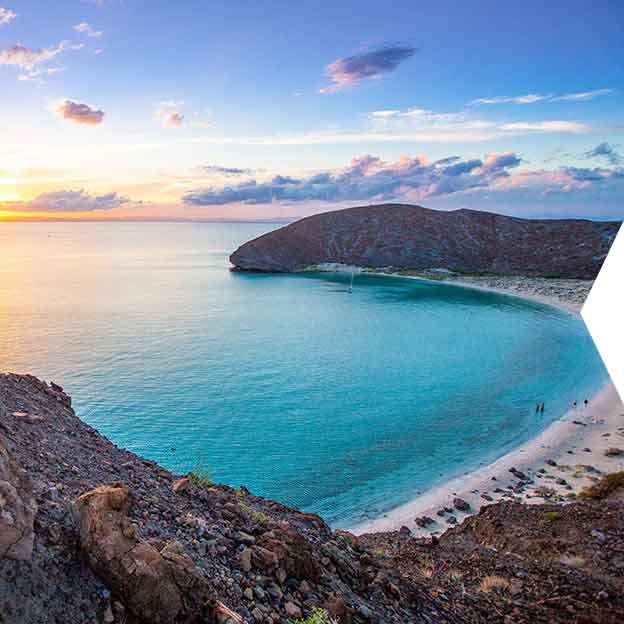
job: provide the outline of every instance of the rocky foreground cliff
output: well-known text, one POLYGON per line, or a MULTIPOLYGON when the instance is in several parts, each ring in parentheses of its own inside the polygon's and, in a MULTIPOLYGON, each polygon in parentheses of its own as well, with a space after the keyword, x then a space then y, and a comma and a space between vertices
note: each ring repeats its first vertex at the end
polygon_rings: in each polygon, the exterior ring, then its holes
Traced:
POLYGON ((229 257, 235 268, 246 271, 291 272, 322 263, 340 263, 366 267, 390 267, 410 269, 447 269, 458 272, 590 279, 596 277, 620 226, 620 222, 598 222, 576 219, 546 220, 530 220, 471 210, 438 211, 410 205, 384 204, 329 212, 305 218, 244 244, 229 257))
POLYGON ((298 622, 317 613, 314 622, 396 624, 486 622, 624 622, 624 506, 617 491, 604 500, 528 507, 512 501, 490 505, 438 539, 414 539, 408 530, 356 537, 345 531, 332 531, 321 518, 254 495, 244 488, 234 489, 193 477, 180 476, 116 446, 76 416, 63 389, 30 376, 0 374, 0 620, 3 624, 144 623, 148 624, 213 623, 229 624, 298 622))

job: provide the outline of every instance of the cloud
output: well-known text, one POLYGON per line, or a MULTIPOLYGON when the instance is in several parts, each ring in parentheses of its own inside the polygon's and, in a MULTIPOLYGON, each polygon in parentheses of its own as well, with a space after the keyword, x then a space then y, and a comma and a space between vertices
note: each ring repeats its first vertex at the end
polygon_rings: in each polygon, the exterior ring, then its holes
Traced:
POLYGON ((184 105, 184 101, 180 100, 164 100, 155 104, 154 116, 157 121, 165 128, 173 129, 182 127, 185 122, 185 116, 176 109, 184 105))
POLYGON ((546 132, 586 133, 590 131, 591 127, 584 123, 575 121, 566 121, 555 120, 551 121, 529 122, 520 122, 504 123, 499 126, 501 130, 508 131, 546 132))
POLYGON ((400 115, 401 111, 399 110, 381 110, 370 113, 370 116, 376 119, 390 119, 400 115))
POLYGON ((485 197, 487 193, 518 198, 520 193, 538 202, 550 195, 559 193, 609 191, 620 193, 624 187, 624 167, 586 168, 564 166, 550 170, 536 170, 518 169, 523 160, 514 152, 488 154, 483 158, 464 159, 454 155, 430 162, 425 156, 401 157, 397 162, 386 162, 375 156, 367 155, 355 158, 348 166, 341 169, 324 171, 305 176, 275 175, 269 178, 247 180, 231 185, 201 187, 187 192, 182 199, 184 204, 194 206, 218 206, 232 204, 255 204, 316 202, 338 204, 345 202, 365 201, 369 202, 400 201, 416 202, 431 198, 441 198, 467 194, 485 197))
POLYGON ((613 89, 599 89, 591 91, 574 93, 562 95, 553 97, 551 101, 588 101, 604 95, 607 95, 613 93, 613 89))
POLYGON ((553 96, 550 95, 526 94, 528 95, 514 96, 497 96, 489 98, 481 98, 473 100, 467 104, 471 106, 484 105, 493 105, 506 103, 523 104, 528 104, 548 100, 553 96))
POLYGON ((497 96, 493 97, 476 99, 469 102, 469 106, 488 105, 495 105, 508 103, 517 104, 530 104, 538 102, 578 101, 576 102, 588 101, 598 97, 613 93, 612 89, 597 89, 597 90, 559 95, 547 94, 529 94, 517 96, 497 96))
POLYGON ((63 41, 57 45, 48 48, 34 49, 28 48, 20 44, 16 44, 10 48, 4 50, 0 50, 0 65, 9 66, 14 66, 24 70, 30 71, 35 69, 37 65, 52 60, 66 50, 75 50, 83 48, 83 44, 75 44, 69 41, 63 41))
POLYGON ((590 190, 595 195, 595 190, 617 190, 620 194, 624 179, 624 169, 620 167, 610 168, 583 168, 567 166, 563 166, 553 170, 539 170, 519 172, 510 179, 508 184, 499 189, 503 191, 513 191, 519 189, 537 191, 543 197, 557 193, 568 194, 577 191, 590 190))
POLYGON ((77 32, 85 34, 89 37, 94 38, 98 38, 103 35, 103 31, 98 31, 94 29, 89 23, 85 22, 81 22, 72 28, 77 32))
POLYGON ((587 182, 599 182, 616 179, 624 179, 624 169, 620 168, 609 169, 605 168, 591 168, 563 167, 562 169, 575 181, 584 183, 587 182))
POLYGON ((369 118, 381 128, 395 127, 400 124, 403 127, 413 127, 418 126, 450 128, 460 123, 464 127, 477 127, 493 126, 493 123, 467 117, 464 113, 438 113, 422 108, 413 108, 402 111, 400 110, 385 110, 375 111, 369 114, 369 118))
POLYGON ((0 7, 0 26, 8 24, 14 20, 17 16, 17 14, 11 10, 6 8, 0 7))
POLYGON ((156 106, 163 108, 177 108, 184 105, 184 101, 180 100, 179 101, 173 100, 164 100, 157 103, 156 106))
POLYGON ((92 195, 84 190, 72 191, 61 191, 46 192, 27 202, 14 202, 2 208, 23 212, 89 212, 99 210, 111 210, 131 201, 129 198, 121 196, 116 193, 112 193, 100 195, 92 195))
POLYGON ((53 110, 60 118, 81 125, 95 126, 101 124, 105 115, 104 111, 95 109, 88 104, 76 102, 68 99, 66 99, 54 105, 53 110))
POLYGON ((50 68, 34 69, 24 74, 21 74, 17 76, 18 81, 32 82, 36 82, 42 84, 44 83, 43 76, 50 76, 65 71, 66 68, 62 67, 54 67, 50 68))
POLYGON ((515 153, 511 152, 500 154, 491 154, 487 155, 483 163, 482 168, 484 171, 493 172, 519 166, 522 161, 515 153))
POLYGON ((184 115, 178 112, 171 112, 167 113, 161 112, 157 115, 160 120, 163 127, 166 128, 179 128, 183 126, 184 120, 184 115))
POLYGON ((353 86, 366 79, 377 79, 393 71, 405 60, 413 56, 416 51, 413 47, 397 45, 388 45, 347 57, 339 58, 326 67, 325 74, 330 81, 329 85, 319 90, 320 93, 327 94, 339 92, 353 86))
POLYGON ((599 157, 605 158, 610 164, 615 165, 619 164, 623 159, 622 155, 611 145, 606 142, 602 142, 593 149, 588 151, 584 155, 589 158, 599 157))
POLYGON ((376 127, 381 129, 398 128, 402 129, 411 128, 434 129, 440 131, 460 132, 471 131, 486 131, 489 139, 493 132, 501 133, 512 132, 571 132, 576 133, 589 131, 589 126, 577 121, 565 121, 555 120, 527 122, 523 121, 502 123, 490 121, 474 117, 470 112, 448 113, 437 113, 423 108, 414 108, 403 111, 397 110, 389 110, 375 111, 368 116, 376 127))
POLYGON ((207 173, 212 174, 235 177, 236 176, 251 175, 255 172, 251 169, 247 168, 225 167, 213 165, 202 166, 202 170, 207 173))
POLYGON ((193 120, 188 124, 192 127, 204 129, 207 129, 214 128, 215 124, 211 121, 193 120))
POLYGON ((491 185, 497 180, 509 176, 509 170, 520 164, 520 159, 513 153, 486 156, 485 162, 479 159, 463 160, 455 156, 428 163, 424 157, 402 157, 398 162, 388 163, 377 157, 368 155, 356 158, 346 168, 335 171, 324 171, 308 177, 297 177, 278 175, 264 182, 252 180, 221 188, 211 187, 192 190, 182 198, 185 204, 206 206, 236 203, 254 204, 269 203, 274 201, 287 202, 319 201, 334 202, 366 200, 371 201, 384 201, 399 198, 421 199, 434 196, 451 194, 491 185))
MULTIPOLYGON (((373 128, 380 131, 397 131, 404 136, 407 131, 423 132, 425 135, 433 133, 442 139, 451 139, 455 137, 462 140, 486 140, 513 134, 542 132, 557 133, 580 133, 587 132, 591 129, 588 125, 578 121, 564 121, 560 120, 496 122, 481 118, 476 116, 474 111, 443 113, 437 113, 423 108, 415 108, 404 110, 383 110, 371 112, 368 116, 373 128)), ((422 140, 432 140, 428 138, 422 140)))
POLYGON ((544 121, 515 121, 509 122, 493 121, 476 116, 475 111, 439 113, 420 108, 414 108, 405 110, 392 109, 373 111, 363 118, 367 126, 353 130, 342 130, 320 131, 297 134, 278 134, 270 136, 198 136, 190 138, 190 142, 220 145, 326 145, 371 143, 477 142, 523 135, 532 135, 536 133, 563 133, 576 134, 589 132, 593 129, 587 124, 577 121, 550 120, 544 121))

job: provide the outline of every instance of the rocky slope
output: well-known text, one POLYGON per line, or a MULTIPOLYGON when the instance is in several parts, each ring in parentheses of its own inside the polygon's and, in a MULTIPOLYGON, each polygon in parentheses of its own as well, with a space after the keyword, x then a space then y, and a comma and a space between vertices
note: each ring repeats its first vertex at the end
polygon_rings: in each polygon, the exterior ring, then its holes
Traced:
POLYGON ((341 263, 367 267, 394 267, 415 269, 444 268, 460 272, 590 279, 596 276, 619 228, 619 223, 569 219, 563 220, 529 220, 470 210, 438 211, 410 205, 387 204, 341 210, 308 217, 246 243, 229 256, 235 268, 248 271, 291 272, 322 263, 341 263))
POLYGON ((477 622, 550 623, 558 622, 593 623, 614 623, 624 621, 624 523, 622 502, 616 500, 579 502, 566 505, 526 505, 516 502, 503 502, 490 505, 432 542, 414 539, 402 533, 381 533, 362 536, 361 543, 388 561, 403 575, 418 578, 433 592, 443 593, 452 607, 459 611, 478 611, 477 622))
POLYGON ((484 622, 624 622, 623 582, 624 560, 624 509, 621 502, 526 507, 512 503, 494 504, 437 540, 416 540, 405 531, 359 537, 329 529, 322 519, 256 496, 247 491, 176 476, 152 462, 119 448, 77 418, 63 389, 30 376, 0 375, 0 620, 3 624, 100 623, 281 623, 307 616, 321 607, 338 622, 390 624, 484 622), (490 576, 499 578, 482 588, 481 583, 490 576))

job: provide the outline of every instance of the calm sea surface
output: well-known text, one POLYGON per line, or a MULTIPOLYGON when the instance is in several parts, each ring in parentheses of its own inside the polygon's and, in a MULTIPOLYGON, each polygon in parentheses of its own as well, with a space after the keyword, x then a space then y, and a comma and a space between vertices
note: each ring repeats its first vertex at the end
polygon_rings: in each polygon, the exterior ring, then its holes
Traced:
POLYGON ((61 383, 73 397, 77 413, 113 441, 181 473, 200 463, 209 465, 214 479, 322 514, 334 525, 347 526, 378 515, 434 485, 497 458, 563 414, 570 402, 594 392, 608 377, 581 321, 573 316, 515 298, 439 284, 376 276, 356 277, 353 294, 346 293, 348 277, 341 275, 268 275, 231 273, 227 257, 239 244, 277 226, 264 224, 102 223, 0 224, 0 370, 31 373, 61 383), (535 415, 535 403, 544 401, 547 412, 535 415))

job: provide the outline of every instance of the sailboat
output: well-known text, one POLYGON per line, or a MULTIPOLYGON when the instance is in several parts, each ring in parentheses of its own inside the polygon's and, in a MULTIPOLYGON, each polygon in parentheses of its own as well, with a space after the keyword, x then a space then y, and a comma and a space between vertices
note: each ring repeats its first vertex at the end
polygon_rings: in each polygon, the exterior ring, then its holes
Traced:
POLYGON ((353 292, 354 278, 354 269, 351 270, 350 284, 348 288, 348 292, 351 293, 353 292))

